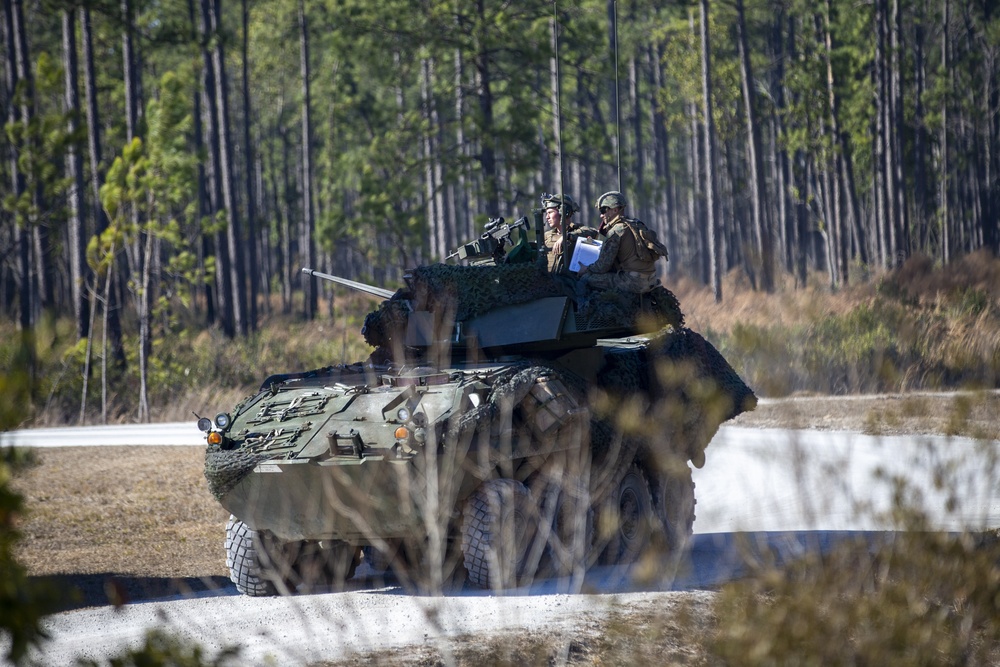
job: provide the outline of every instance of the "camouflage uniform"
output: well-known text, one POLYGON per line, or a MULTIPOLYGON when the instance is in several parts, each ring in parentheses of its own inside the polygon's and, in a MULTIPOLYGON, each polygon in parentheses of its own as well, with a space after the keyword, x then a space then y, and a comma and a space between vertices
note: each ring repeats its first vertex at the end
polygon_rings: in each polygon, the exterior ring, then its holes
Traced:
MULTIPOLYGON (((597 289, 616 289, 636 293, 646 293, 659 284, 654 267, 657 256, 653 254, 652 259, 641 259, 635 236, 628 225, 638 228, 645 225, 639 220, 619 216, 608 225, 606 237, 597 260, 589 266, 587 272, 583 278, 590 287, 597 289)), ((647 251, 646 256, 652 254, 647 251)))
POLYGON ((548 268, 550 272, 560 271, 562 267, 563 253, 567 245, 565 242, 569 235, 576 234, 592 237, 597 237, 597 230, 587 227, 582 227, 574 223, 570 218, 579 208, 569 195, 542 195, 543 208, 547 211, 549 209, 559 209, 561 217, 560 225, 562 229, 547 228, 544 235, 544 245, 549 249, 548 258, 548 268))
POLYGON ((584 236, 592 238, 596 238, 599 234, 595 228, 579 226, 570 221, 564 233, 553 229, 546 230, 544 237, 545 246, 549 248, 548 261, 548 267, 550 271, 558 271, 561 267, 561 262, 563 258, 563 252, 566 248, 566 240, 569 235, 584 236), (562 244, 558 251, 555 250, 556 244, 561 242, 562 244))
POLYGON ((582 285, 601 290, 614 289, 641 294, 648 292, 659 285, 654 268, 656 259, 667 256, 667 250, 651 231, 641 221, 624 216, 622 212, 627 205, 624 195, 616 190, 599 196, 596 207, 601 210, 602 222, 600 232, 606 236, 598 258, 583 271, 582 285))

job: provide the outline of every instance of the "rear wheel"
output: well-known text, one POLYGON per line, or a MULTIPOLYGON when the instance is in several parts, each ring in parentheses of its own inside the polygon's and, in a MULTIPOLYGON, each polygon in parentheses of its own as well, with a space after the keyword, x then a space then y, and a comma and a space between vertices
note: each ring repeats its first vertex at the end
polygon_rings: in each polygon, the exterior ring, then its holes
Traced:
POLYGON ((668 550, 674 554, 681 554, 688 548, 693 532, 693 524, 695 517, 695 486, 690 468, 685 463, 677 469, 658 475, 653 490, 655 512, 661 526, 668 550))
POLYGON ((467 500, 464 510, 462 549, 469 581, 480 587, 501 590, 514 587, 525 582, 529 578, 529 556, 536 532, 537 516, 529 490, 520 482, 508 479, 497 479, 485 483, 467 500))
POLYGON ((602 507, 599 516, 599 535, 606 543, 602 561, 606 564, 633 564, 649 546, 658 522, 653 510, 653 498, 644 472, 637 464, 633 463, 602 507))

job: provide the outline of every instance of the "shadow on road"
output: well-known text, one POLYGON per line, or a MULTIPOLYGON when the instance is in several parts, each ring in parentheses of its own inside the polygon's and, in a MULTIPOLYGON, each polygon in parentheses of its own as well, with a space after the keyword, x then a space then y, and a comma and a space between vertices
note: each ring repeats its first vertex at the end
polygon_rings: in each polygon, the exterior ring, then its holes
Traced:
POLYGON ((61 612, 90 607, 117 606, 146 601, 191 597, 205 597, 210 595, 237 594, 236 590, 227 577, 202 577, 180 578, 158 577, 140 577, 109 573, 67 574, 32 578, 33 580, 50 582, 65 593, 61 612))
POLYGON ((693 537, 688 566, 679 573, 670 589, 677 590, 716 588, 724 584, 747 576, 760 566, 782 567, 808 554, 827 554, 836 546, 846 546, 871 555, 895 539, 896 533, 889 531, 762 531, 750 532, 698 534, 693 537))
MULTIPOLYGON (((758 566, 781 567, 809 553, 827 553, 838 545, 847 545, 867 553, 876 553, 882 545, 892 541, 897 533, 882 531, 775 531, 701 534, 693 536, 688 556, 675 563, 666 565, 652 577, 641 578, 640 570, 608 566, 591 568, 582 581, 555 578, 540 580, 529 586, 504 593, 512 596, 567 594, 608 594, 628 592, 710 590, 747 576, 758 566)), ((60 589, 74 592, 67 596, 63 611, 90 607, 225 595, 240 595, 226 577, 176 578, 138 577, 109 573, 84 575, 61 575, 39 578, 55 583, 60 589)), ((412 595, 391 572, 376 573, 363 565, 355 578, 346 584, 346 591, 401 595, 412 595)), ((472 587, 467 584, 446 595, 487 596, 497 593, 472 587)))

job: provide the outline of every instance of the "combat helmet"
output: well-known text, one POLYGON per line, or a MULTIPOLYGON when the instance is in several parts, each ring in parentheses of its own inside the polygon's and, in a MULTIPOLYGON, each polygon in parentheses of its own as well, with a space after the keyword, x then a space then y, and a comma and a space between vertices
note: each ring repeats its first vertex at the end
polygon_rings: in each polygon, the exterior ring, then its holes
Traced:
POLYGON ((557 208, 564 207, 565 215, 569 216, 580 210, 580 209, 571 196, 567 194, 543 194, 541 198, 543 209, 557 208))
POLYGON ((608 207, 609 208, 625 208, 627 205, 627 201, 625 197, 621 192, 615 191, 610 191, 601 195, 597 200, 596 208, 608 207))

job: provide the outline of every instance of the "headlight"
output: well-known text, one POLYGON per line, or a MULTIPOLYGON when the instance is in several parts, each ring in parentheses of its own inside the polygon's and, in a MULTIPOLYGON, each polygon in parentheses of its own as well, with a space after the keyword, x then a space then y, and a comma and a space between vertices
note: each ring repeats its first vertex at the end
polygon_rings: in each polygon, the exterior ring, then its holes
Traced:
POLYGON ((219 413, 215 418, 215 422, 217 426, 221 429, 225 429, 230 425, 231 421, 230 416, 226 413, 219 413))
POLYGON ((400 421, 405 422, 409 420, 411 416, 410 410, 406 407, 402 407, 397 410, 396 416, 400 421))
POLYGON ((208 444, 213 445, 218 445, 222 443, 222 435, 217 431, 213 431, 208 434, 207 439, 208 444))
POLYGON ((404 426, 400 426, 395 430, 394 435, 395 439, 398 441, 406 440, 409 435, 408 429, 404 426))
POLYGON ((197 426, 199 430, 203 432, 207 432, 211 430, 212 426, 212 421, 206 417, 198 418, 197 426))

